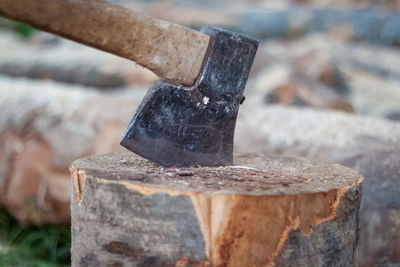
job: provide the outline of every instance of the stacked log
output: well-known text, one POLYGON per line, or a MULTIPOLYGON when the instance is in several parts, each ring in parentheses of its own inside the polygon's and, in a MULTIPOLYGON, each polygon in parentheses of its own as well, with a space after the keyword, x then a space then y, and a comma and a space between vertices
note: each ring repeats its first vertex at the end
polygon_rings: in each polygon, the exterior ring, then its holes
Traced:
POLYGON ((147 87, 158 78, 156 75, 131 61, 109 54, 63 39, 44 33, 36 33, 30 42, 24 43, 10 33, 0 32, 0 68, 0 74, 15 77, 24 77, 34 79, 51 79, 59 82, 77 84, 104 90, 131 86, 136 87, 147 87))
POLYGON ((70 86, 58 83, 0 77, 0 152, 0 205, 5 208, 21 222, 26 223, 68 223, 70 219, 70 192, 68 167, 71 162, 77 158, 94 153, 102 153, 121 150, 118 141, 145 91, 138 93, 130 93, 126 91, 114 95, 108 94, 102 94, 92 89, 79 86, 70 86))

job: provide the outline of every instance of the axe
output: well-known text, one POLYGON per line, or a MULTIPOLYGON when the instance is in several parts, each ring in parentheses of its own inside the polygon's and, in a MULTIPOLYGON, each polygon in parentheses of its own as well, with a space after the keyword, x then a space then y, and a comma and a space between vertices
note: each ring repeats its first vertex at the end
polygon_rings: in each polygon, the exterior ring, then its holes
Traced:
POLYGON ((133 152, 164 166, 216 166, 233 164, 233 141, 236 119, 240 103, 243 101, 243 93, 259 42, 252 37, 206 25, 199 32, 176 24, 152 18, 146 15, 102 0, 0 0, 0 15, 29 24, 37 28, 110 53, 132 60, 157 74, 162 80, 156 81, 150 88, 138 108, 121 139, 120 144, 133 152))

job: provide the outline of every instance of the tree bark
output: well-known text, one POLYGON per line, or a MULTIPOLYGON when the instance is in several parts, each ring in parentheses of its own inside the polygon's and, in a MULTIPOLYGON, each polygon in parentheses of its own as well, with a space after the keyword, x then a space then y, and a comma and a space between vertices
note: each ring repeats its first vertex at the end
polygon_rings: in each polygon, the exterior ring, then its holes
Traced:
POLYGON ((336 164, 320 163, 299 158, 281 157, 264 158, 248 155, 236 157, 236 166, 212 168, 201 167, 176 169, 162 167, 128 153, 123 152, 88 157, 75 161, 70 168, 72 175, 72 266, 79 266, 357 266, 358 215, 361 193, 361 176, 354 171, 336 164))

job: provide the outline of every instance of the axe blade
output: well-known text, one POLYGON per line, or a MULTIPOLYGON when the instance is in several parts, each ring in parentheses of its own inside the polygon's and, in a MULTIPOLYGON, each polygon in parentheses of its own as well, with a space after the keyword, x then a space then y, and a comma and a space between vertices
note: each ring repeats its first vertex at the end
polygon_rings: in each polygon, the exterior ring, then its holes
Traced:
POLYGON ((202 70, 196 83, 191 87, 176 85, 161 80, 157 81, 151 86, 128 126, 120 142, 122 146, 133 152, 164 166, 174 166, 178 167, 198 165, 205 166, 220 166, 233 164, 233 140, 237 114, 247 80, 258 46, 258 41, 248 36, 220 29, 212 26, 207 25, 202 28, 202 32, 211 36, 208 53, 204 61, 202 70))

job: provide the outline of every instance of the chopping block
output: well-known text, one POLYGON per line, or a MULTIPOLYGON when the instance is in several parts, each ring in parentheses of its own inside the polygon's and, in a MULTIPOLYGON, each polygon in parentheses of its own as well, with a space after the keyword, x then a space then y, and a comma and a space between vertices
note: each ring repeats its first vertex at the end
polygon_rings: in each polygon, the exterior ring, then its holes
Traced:
POLYGON ((235 157, 236 166, 213 167, 167 168, 125 152, 85 157, 73 162, 70 168, 72 176, 72 266, 292 266, 357 266, 358 214, 360 203, 362 177, 354 170, 335 164, 317 162, 302 158, 241 155, 235 157))

